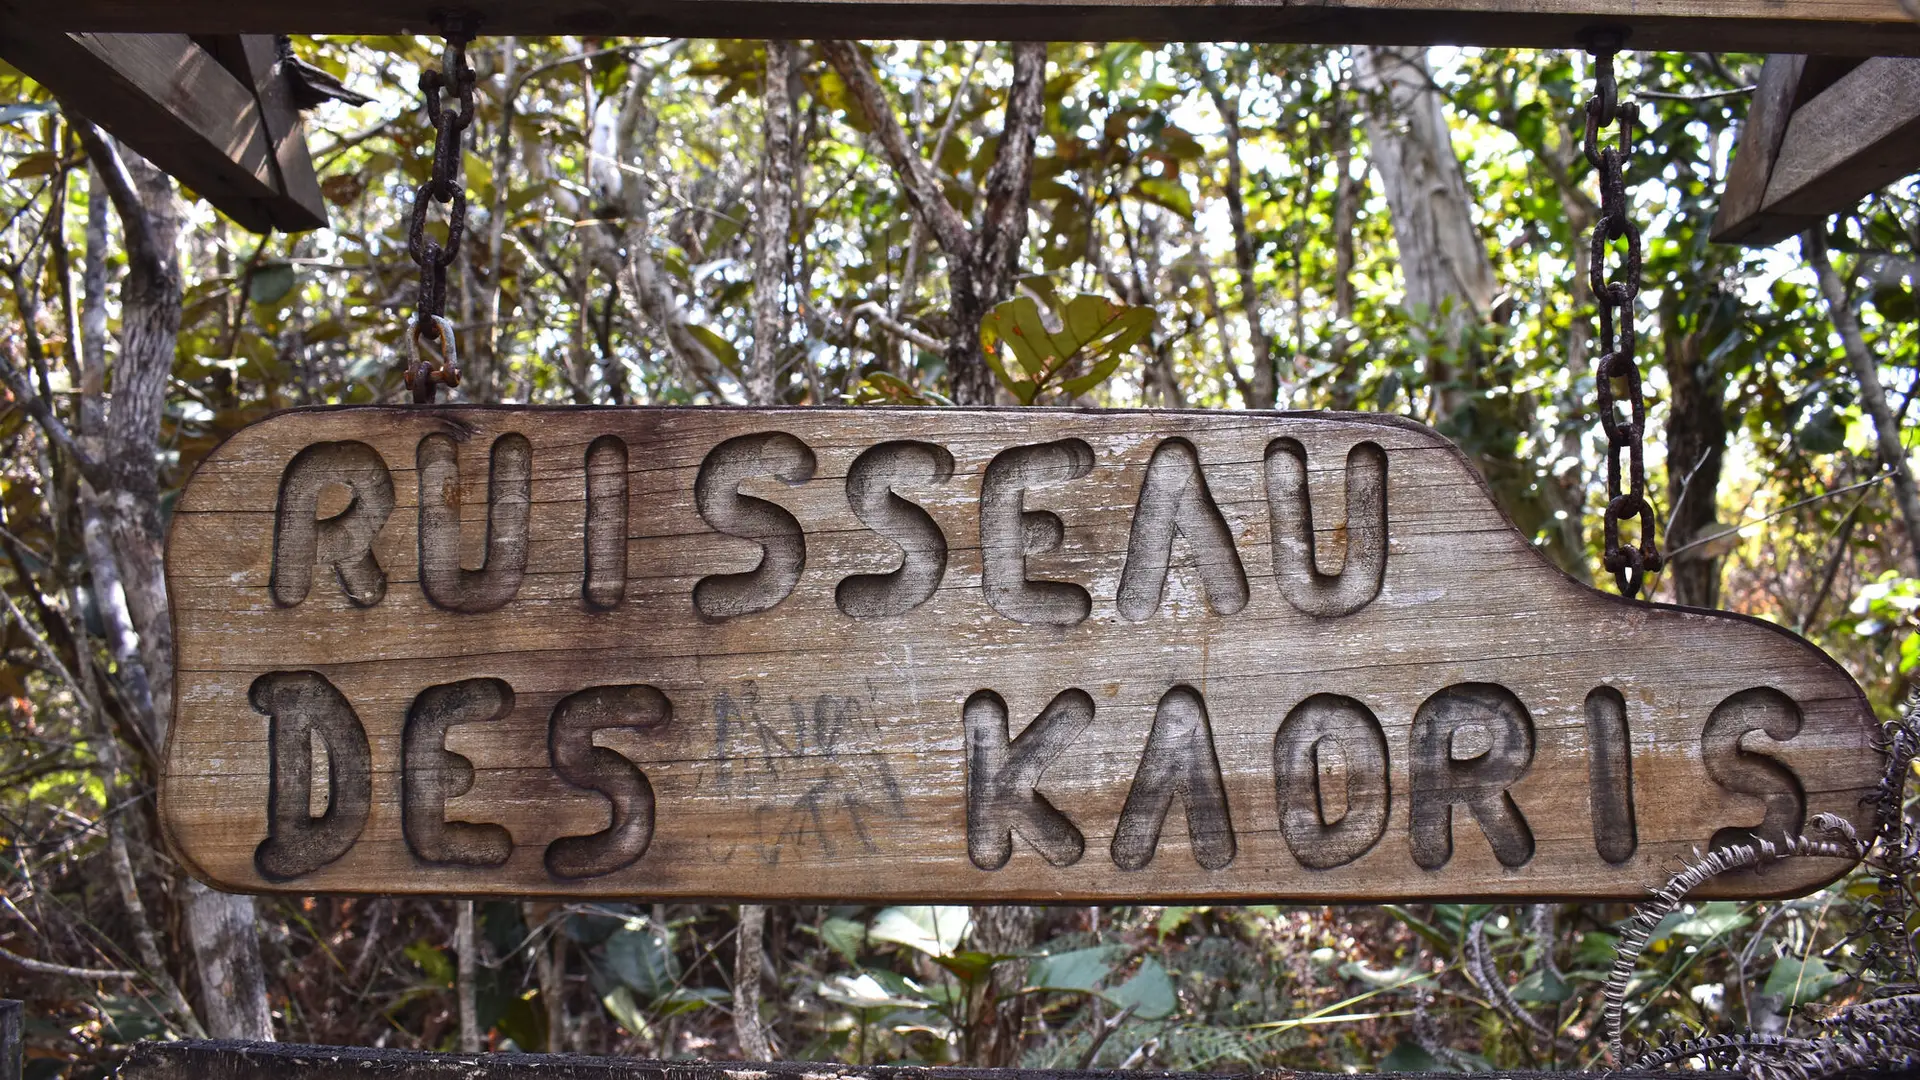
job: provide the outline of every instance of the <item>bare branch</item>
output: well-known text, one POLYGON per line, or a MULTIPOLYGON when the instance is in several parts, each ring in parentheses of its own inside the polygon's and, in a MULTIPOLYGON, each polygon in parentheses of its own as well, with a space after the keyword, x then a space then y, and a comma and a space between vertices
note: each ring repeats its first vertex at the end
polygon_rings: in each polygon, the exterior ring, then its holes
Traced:
POLYGON ((894 319, 875 302, 867 301, 850 310, 849 317, 864 317, 889 335, 908 341, 921 348, 936 354, 944 354, 947 344, 894 319))
POLYGON ((130 970, 85 968, 58 964, 24 957, 0 947, 0 958, 30 972, 88 980, 134 980, 139 978, 139 973, 130 970))

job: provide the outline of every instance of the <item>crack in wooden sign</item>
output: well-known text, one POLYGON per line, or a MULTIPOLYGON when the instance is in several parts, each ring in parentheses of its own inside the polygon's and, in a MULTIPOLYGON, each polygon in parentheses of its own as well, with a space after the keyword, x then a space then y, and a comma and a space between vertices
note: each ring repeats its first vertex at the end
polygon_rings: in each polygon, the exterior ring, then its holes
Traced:
MULTIPOLYGON (((1456 450, 1428 428, 1381 416, 1036 410, 353 409, 285 413, 237 434, 202 464, 178 504, 167 556, 180 672, 161 805, 172 847, 207 882, 234 890, 826 900, 1328 900, 1460 897, 1636 897, 1707 845, 1795 831, 1819 811, 1864 824, 1880 760, 1870 708, 1842 669, 1791 633, 1737 616, 1626 602, 1573 583, 1527 545, 1456 450)), ((1840 874, 1838 862, 1794 861, 1716 884, 1721 896, 1803 892, 1840 874)))

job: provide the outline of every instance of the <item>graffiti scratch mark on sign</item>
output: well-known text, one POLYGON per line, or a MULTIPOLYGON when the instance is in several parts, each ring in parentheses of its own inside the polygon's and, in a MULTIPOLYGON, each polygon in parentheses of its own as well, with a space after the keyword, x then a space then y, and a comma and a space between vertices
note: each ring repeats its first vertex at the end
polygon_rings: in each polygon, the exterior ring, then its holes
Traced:
MULTIPOLYGON (((303 411, 240 432, 203 464, 180 501, 167 554, 179 657, 176 715, 162 795, 172 845, 210 883, 239 890, 866 900, 1174 900, 1640 896, 1698 846, 1797 830, 1813 812, 1863 820, 1880 764, 1867 702, 1838 666, 1794 636, 1750 619, 1625 602, 1576 585, 1529 548, 1450 444, 1414 423, 1363 415, 951 410, 499 409, 303 411)), ((1804 891, 1837 875, 1838 863, 1796 861, 1718 884, 1723 896, 1804 891)))

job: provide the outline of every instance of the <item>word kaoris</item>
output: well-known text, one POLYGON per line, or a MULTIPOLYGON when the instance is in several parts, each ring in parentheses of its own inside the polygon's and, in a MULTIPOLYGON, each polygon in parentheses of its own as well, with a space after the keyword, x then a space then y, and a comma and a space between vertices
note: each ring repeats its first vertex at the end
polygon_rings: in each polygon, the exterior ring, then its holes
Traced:
MULTIPOLYGON (((1390 418, 1336 415, 1016 410, 346 409, 283 414, 237 434, 202 463, 178 503, 167 557, 178 650, 177 711, 163 783, 163 817, 176 851, 209 882, 236 889, 741 898, 1166 900, 1640 896, 1694 850, 1757 831, 1777 836, 1824 812, 1862 824, 1880 766, 1871 711, 1845 672, 1793 635, 1755 621, 1605 597, 1554 568, 1503 516, 1459 452, 1426 428, 1390 418)), ((1796 859, 1718 887, 1727 895, 1775 894, 1818 886, 1841 868, 1796 859)))
MULTIPOLYGON (((1191 859, 1203 871, 1224 871, 1238 855, 1235 822, 1272 818, 1298 866, 1323 871, 1355 862, 1382 842, 1392 805, 1391 754, 1381 721, 1356 698, 1317 693, 1286 712, 1271 745, 1272 806, 1259 814, 1232 808, 1205 701, 1193 686, 1176 686, 1161 697, 1110 837, 1110 862, 1120 870, 1141 871, 1153 863, 1169 813, 1182 805, 1191 859)), ((1453 856, 1456 813, 1481 833, 1499 865, 1518 870, 1535 858, 1535 832, 1509 792, 1533 766, 1537 731, 1527 707, 1507 687, 1474 682, 1445 688, 1423 702, 1408 728, 1405 765, 1411 861, 1422 870, 1441 870, 1453 856)), ((305 671, 263 674, 249 693, 254 708, 269 718, 268 834, 255 851, 255 864, 263 878, 282 883, 313 873, 349 852, 368 823, 374 788, 369 737, 350 703, 324 676, 305 671), (324 810, 315 814, 315 746, 326 760, 324 810)), ((1099 747, 1094 697, 1074 688, 1059 694, 1014 738, 1004 698, 990 690, 971 695, 961 713, 965 744, 965 852, 975 868, 997 872, 1009 863, 1018 836, 1054 867, 1072 867, 1088 852, 1085 831, 1039 789, 1051 771, 1071 769, 1099 747)), ((600 733, 619 729, 646 738, 673 722, 673 703, 655 686, 592 687, 563 697, 550 713, 545 747, 551 771, 565 783, 605 799, 611 823, 594 833, 561 837, 544 846, 544 868, 558 881, 604 876, 634 864, 652 844, 657 810, 653 785, 637 762, 595 742, 600 733)), ((419 863, 489 868, 506 864, 516 841, 505 824, 447 819, 448 800, 473 787, 473 763, 446 747, 453 727, 501 721, 514 710, 515 692, 500 679, 475 679, 427 688, 413 699, 402 727, 400 817, 407 850, 419 863)), ((1798 834, 1807 816, 1804 787, 1789 769, 1738 748, 1750 731, 1790 739, 1802 724, 1796 705, 1776 691, 1759 689, 1732 695, 1709 715, 1697 749, 1713 783, 1765 802, 1760 829, 1725 828, 1713 835, 1716 845, 1798 834)), ((1617 689, 1601 686, 1587 696, 1587 785, 1593 850, 1606 864, 1631 859, 1638 845, 1625 701, 1617 689)), ((904 798, 895 769, 882 765, 886 797, 904 798)))

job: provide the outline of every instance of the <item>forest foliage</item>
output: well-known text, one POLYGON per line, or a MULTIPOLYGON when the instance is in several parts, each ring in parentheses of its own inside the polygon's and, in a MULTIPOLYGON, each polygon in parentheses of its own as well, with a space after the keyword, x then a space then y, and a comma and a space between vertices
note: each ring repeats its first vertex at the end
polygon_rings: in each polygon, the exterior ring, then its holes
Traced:
MULTIPOLYGON (((417 79, 441 57, 432 38, 295 39, 297 55, 370 99, 320 106, 307 125, 333 227, 306 235, 253 237, 149 171, 18 73, 0 72, 0 336, 10 377, 0 421, 0 689, 8 737, 0 745, 0 992, 29 1000, 30 1077, 101 1076, 129 1040, 210 1032, 318 1043, 728 1057, 765 1045, 780 1058, 1195 1069, 1579 1068, 1608 1062, 1605 986, 1630 914, 1625 904, 1056 908, 1015 914, 951 907, 775 906, 748 951, 733 907, 312 898, 230 903, 189 886, 159 841, 152 795, 169 706, 157 542, 175 492, 220 439, 275 410, 310 404, 395 402, 417 278, 406 240, 413 193, 432 168, 417 79), (213 930, 236 919, 246 942, 230 955, 213 930)), ((1430 422, 1466 450, 1515 524, 1573 577, 1601 582, 1598 520, 1605 501, 1588 256, 1597 193, 1578 140, 1593 58, 1556 52, 1239 45, 884 43, 482 38, 473 48, 479 106, 463 159, 472 212, 447 304, 461 342, 461 401, 597 404, 1004 404, 1368 410, 1430 422), (1438 175, 1441 249, 1420 254, 1396 190, 1438 175)), ((1920 184, 1896 183, 1801 241, 1759 250, 1710 244, 1708 234, 1760 56, 1629 53, 1619 64, 1644 126, 1627 179, 1647 258, 1637 322, 1651 405, 1649 468, 1668 563, 1653 598, 1744 612, 1802 633, 1843 663, 1890 718, 1920 663, 1920 570, 1901 505, 1906 419, 1920 386, 1920 184)), ((1623 1021, 1628 1031, 1803 1033, 1812 1011, 1872 1000, 1914 926, 1885 923, 1914 880, 1865 870, 1800 900, 1681 903, 1648 927, 1623 1021)))

